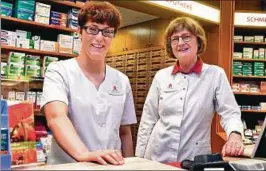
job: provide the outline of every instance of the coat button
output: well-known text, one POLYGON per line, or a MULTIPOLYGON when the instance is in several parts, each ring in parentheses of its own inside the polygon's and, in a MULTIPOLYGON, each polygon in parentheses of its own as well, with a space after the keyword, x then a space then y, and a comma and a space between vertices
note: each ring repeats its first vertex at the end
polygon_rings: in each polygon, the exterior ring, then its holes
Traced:
POLYGON ((186 88, 183 88, 184 91, 186 88))
POLYGON ((181 100, 183 100, 182 96, 180 99, 181 100))
POLYGON ((186 76, 184 76, 184 79, 186 79, 186 76))

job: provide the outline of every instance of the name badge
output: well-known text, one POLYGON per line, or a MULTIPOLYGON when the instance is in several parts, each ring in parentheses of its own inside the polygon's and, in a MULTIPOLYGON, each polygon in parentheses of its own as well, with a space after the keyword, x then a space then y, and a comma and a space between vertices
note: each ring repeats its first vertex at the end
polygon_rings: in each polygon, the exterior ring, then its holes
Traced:
POLYGON ((169 83, 165 90, 163 91, 167 93, 170 92, 174 92, 178 90, 175 86, 174 87, 172 83, 169 83))
POLYGON ((109 94, 115 96, 119 96, 123 95, 123 92, 120 90, 115 86, 114 85, 112 89, 109 93, 109 94))

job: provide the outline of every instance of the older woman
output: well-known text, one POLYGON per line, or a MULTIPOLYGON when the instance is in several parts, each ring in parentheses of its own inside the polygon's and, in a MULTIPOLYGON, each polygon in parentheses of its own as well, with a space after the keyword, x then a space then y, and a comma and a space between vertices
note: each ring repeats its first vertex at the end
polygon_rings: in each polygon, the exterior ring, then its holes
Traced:
POLYGON ((165 42, 166 40, 166 49, 169 56, 177 59, 177 63, 173 66, 161 70, 157 72, 154 78, 145 102, 138 133, 136 152, 137 156, 161 162, 166 162, 181 161, 185 159, 193 160, 195 155, 206 154, 211 153, 210 135, 212 119, 216 111, 221 117, 221 124, 228 136, 228 140, 223 149, 223 154, 233 156, 242 155, 244 148, 241 135, 243 132, 243 128, 240 110, 236 102, 225 73, 223 69, 214 65, 205 64, 199 56, 206 50, 206 37, 203 29, 195 20, 185 17, 175 19, 171 22, 166 31, 165 42))
POLYGON ((116 165, 123 164, 123 157, 133 156, 133 151, 132 138, 130 128, 130 124, 136 123, 136 119, 132 93, 128 77, 117 70, 105 64, 105 58, 120 23, 121 17, 119 12, 114 6, 107 2, 96 2, 88 1, 80 11, 78 17, 79 31, 82 41, 81 53, 77 58, 56 62, 49 65, 45 77, 43 89, 43 95, 42 108, 47 119, 48 125, 52 132, 54 137, 48 159, 48 164, 57 164, 79 161, 94 161, 103 164, 111 163, 116 165))

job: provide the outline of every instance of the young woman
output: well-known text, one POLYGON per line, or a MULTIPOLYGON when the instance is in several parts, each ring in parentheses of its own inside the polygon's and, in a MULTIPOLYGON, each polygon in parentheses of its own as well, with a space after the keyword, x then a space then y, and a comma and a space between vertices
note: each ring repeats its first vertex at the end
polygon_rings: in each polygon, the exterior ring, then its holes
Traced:
POLYGON ((54 137, 52 141, 51 152, 48 158, 48 164, 55 164, 72 162, 77 161, 94 161, 103 164, 123 164, 123 157, 133 156, 133 148, 130 124, 136 123, 136 119, 132 93, 128 77, 127 76, 105 64, 105 58, 115 34, 120 24, 121 17, 118 10, 114 6, 107 2, 96 2, 88 1, 80 11, 78 17, 79 31, 82 42, 82 47, 81 54, 76 58, 71 59, 50 64, 46 72, 44 82, 42 108, 47 119, 48 125, 52 132, 54 137))
POLYGON ((167 52, 170 57, 178 59, 176 65, 161 70, 157 72, 154 78, 145 102, 141 120, 138 132, 136 152, 137 156, 161 162, 168 162, 181 161, 185 159, 193 160, 195 155, 206 154, 211 153, 210 135, 211 131, 211 123, 215 111, 221 116, 221 124, 225 130, 228 136, 228 140, 223 149, 223 154, 234 156, 242 154, 244 148, 241 135, 243 131, 243 126, 241 120, 241 115, 240 110, 236 102, 224 70, 218 66, 205 64, 199 56, 206 50, 206 37, 203 29, 195 20, 185 17, 175 19, 171 22, 166 31, 165 39, 167 52))

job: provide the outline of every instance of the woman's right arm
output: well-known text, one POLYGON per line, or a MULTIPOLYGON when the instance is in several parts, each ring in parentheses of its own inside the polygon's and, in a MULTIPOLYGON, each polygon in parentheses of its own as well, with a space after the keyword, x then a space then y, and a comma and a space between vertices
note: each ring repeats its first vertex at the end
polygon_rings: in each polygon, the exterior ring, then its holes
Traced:
POLYGON ((144 157, 145 151, 152 131, 159 118, 158 110, 159 100, 159 85, 157 79, 156 81, 156 76, 155 76, 152 83, 147 96, 145 102, 143 109, 142 115, 138 131, 137 140, 136 150, 136 154, 135 155, 139 157, 144 157))
POLYGON ((44 114, 45 114, 48 126, 52 132, 55 139, 61 148, 72 157, 76 160, 79 161, 83 161, 84 159, 84 154, 88 153, 88 150, 84 144, 80 139, 71 122, 67 116, 68 111, 67 106, 65 103, 58 101, 52 101, 54 102, 47 103, 43 108, 44 114))

